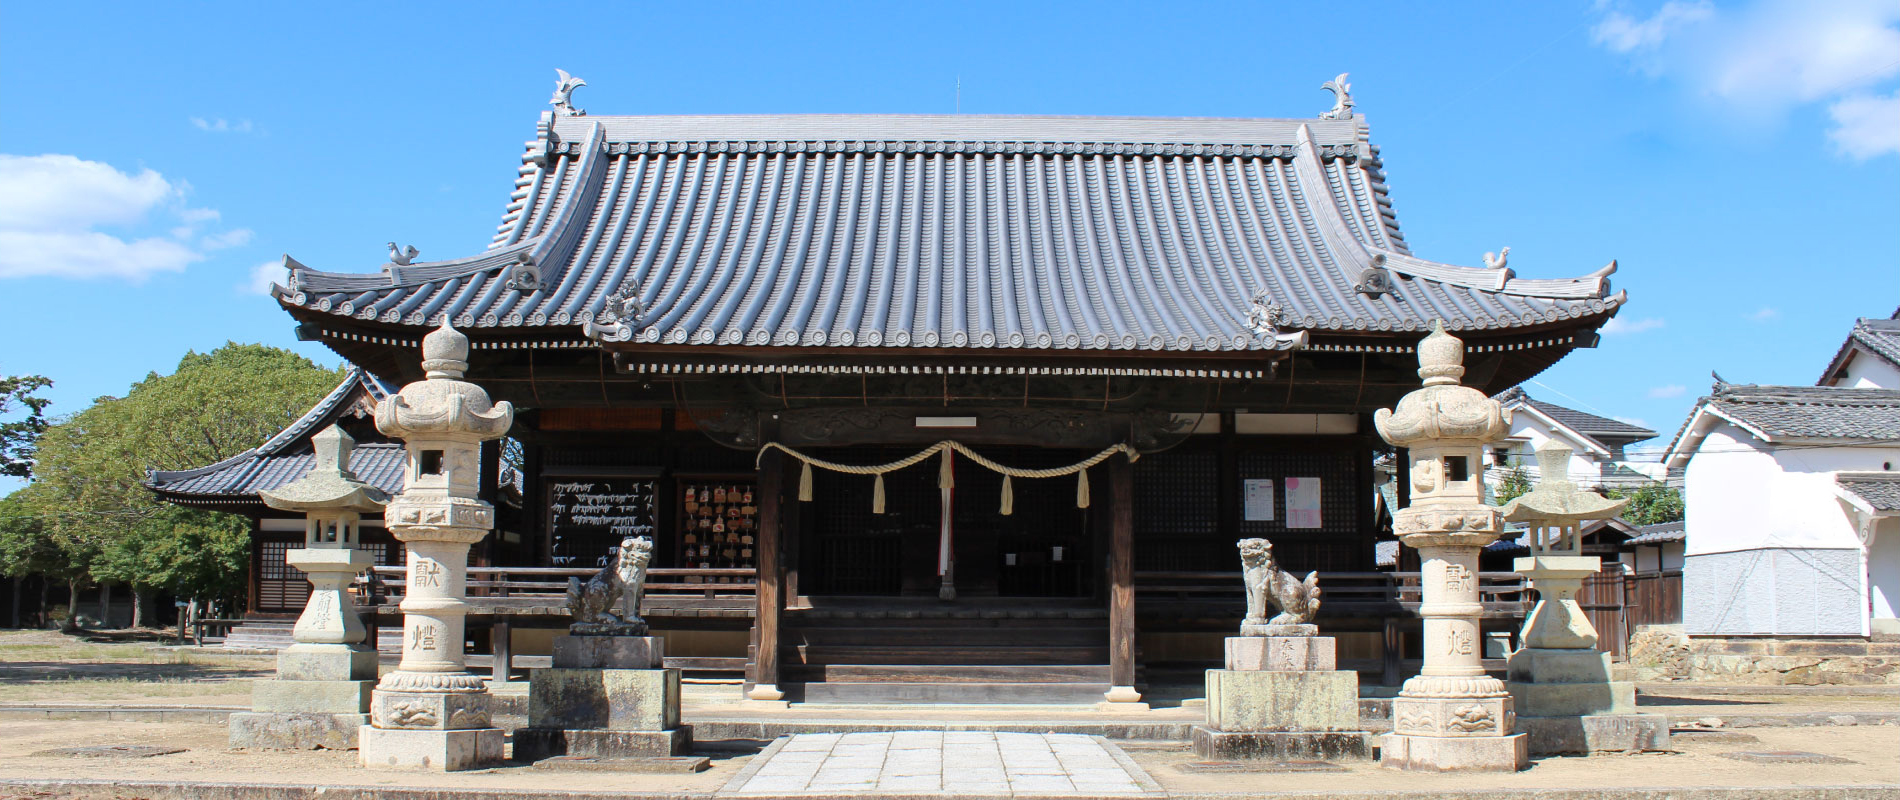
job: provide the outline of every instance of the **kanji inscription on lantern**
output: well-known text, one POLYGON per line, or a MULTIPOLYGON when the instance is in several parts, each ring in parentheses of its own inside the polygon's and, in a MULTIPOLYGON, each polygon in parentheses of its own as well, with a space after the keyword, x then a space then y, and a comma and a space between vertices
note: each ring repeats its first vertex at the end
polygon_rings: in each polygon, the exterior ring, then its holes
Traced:
POLYGON ((1454 628, 1449 632, 1447 642, 1447 653, 1451 655, 1471 655, 1474 651, 1475 643, 1471 634, 1465 630, 1454 628))
POLYGON ((428 650, 436 647, 436 627, 431 624, 420 624, 411 629, 409 633, 408 650, 428 650))
POLYGON ((443 567, 441 563, 432 559, 418 558, 414 566, 412 584, 414 588, 435 587, 440 587, 443 567))
POLYGON ((1471 571, 1462 564, 1453 563, 1445 566, 1445 586, 1449 592, 1469 592, 1473 588, 1471 571))

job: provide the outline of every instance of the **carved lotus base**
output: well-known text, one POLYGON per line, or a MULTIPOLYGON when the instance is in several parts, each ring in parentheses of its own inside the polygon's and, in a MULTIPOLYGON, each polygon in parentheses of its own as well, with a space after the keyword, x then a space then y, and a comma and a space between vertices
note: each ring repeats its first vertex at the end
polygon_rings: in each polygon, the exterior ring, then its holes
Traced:
POLYGON ((1419 675, 1406 680, 1400 692, 1400 697, 1417 698, 1494 698, 1508 695, 1508 689, 1502 681, 1487 675, 1461 676, 1419 675))
POLYGON ((1512 698, 1508 695, 1501 697, 1477 698, 1416 698, 1401 696, 1392 702, 1393 731, 1398 734, 1457 738, 1506 736, 1513 732, 1514 715, 1512 698))
POLYGON ((409 692, 436 692, 459 693, 486 692, 486 682, 481 677, 465 672, 420 672, 398 671, 383 676, 377 685, 378 691, 409 692))
POLYGON ((373 694, 371 704, 371 723, 379 729, 424 729, 445 730, 486 728, 490 726, 489 697, 486 693, 399 692, 379 688, 373 694))

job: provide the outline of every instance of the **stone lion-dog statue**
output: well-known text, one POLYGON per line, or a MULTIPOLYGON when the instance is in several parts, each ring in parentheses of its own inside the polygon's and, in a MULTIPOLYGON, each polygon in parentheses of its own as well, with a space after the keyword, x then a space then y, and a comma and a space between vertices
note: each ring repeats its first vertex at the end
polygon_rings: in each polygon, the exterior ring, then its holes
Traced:
POLYGON ((647 624, 639 615, 639 606, 652 554, 653 543, 649 537, 625 537, 609 563, 584 583, 577 577, 569 578, 567 604, 573 619, 569 633, 579 635, 645 636, 649 630, 647 624), (621 608, 627 609, 625 618, 615 611, 621 608))
MULTIPOLYGON (((1237 541, 1243 567, 1243 579, 1246 592, 1246 612, 1241 631, 1243 635, 1269 635, 1269 629, 1309 624, 1319 608, 1321 591, 1317 583, 1317 572, 1310 572, 1303 581, 1280 569, 1273 555, 1271 542, 1262 538, 1250 538, 1237 541), (1281 612, 1269 620, 1266 615, 1270 607, 1278 607, 1281 612)), ((1274 635, 1287 635, 1276 630, 1274 635)))

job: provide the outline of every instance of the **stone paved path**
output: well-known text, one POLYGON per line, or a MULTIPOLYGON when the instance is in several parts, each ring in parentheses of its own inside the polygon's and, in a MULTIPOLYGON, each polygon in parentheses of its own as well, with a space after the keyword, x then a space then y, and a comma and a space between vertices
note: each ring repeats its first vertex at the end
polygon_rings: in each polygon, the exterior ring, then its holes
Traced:
POLYGON ((995 796, 1086 794, 1161 795, 1160 787, 1116 747, 1100 737, 1090 735, 940 731, 901 731, 897 732, 798 734, 777 740, 720 791, 726 795, 794 794, 827 796, 873 793, 932 793, 995 796))

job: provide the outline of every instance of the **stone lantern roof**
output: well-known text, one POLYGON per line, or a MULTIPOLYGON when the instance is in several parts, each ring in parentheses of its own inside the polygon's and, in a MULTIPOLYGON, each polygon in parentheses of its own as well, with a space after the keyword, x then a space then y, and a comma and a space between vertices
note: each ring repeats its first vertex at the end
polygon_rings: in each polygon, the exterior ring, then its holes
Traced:
POLYGON ((361 513, 380 511, 389 501, 389 496, 382 490, 360 480, 348 467, 355 441, 338 426, 333 425, 312 436, 315 464, 307 474, 295 481, 277 488, 260 490, 259 497, 270 507, 282 510, 308 513, 350 511, 361 513))
POLYGON ((1418 443, 1450 440, 1491 441, 1508 435, 1512 413, 1479 390, 1458 384, 1464 374, 1462 341, 1446 333, 1441 322, 1434 322, 1432 332, 1418 345, 1419 375, 1425 386, 1402 397, 1394 410, 1379 409, 1374 418, 1376 429, 1389 442, 1400 447, 1410 447, 1418 443))
POLYGON ((1553 439, 1548 441, 1536 451, 1541 476, 1536 486, 1529 492, 1511 500, 1501 510, 1506 521, 1548 525, 1571 524, 1588 520, 1614 518, 1631 501, 1627 498, 1612 500, 1590 491, 1579 490, 1568 474, 1572 449, 1553 439))

